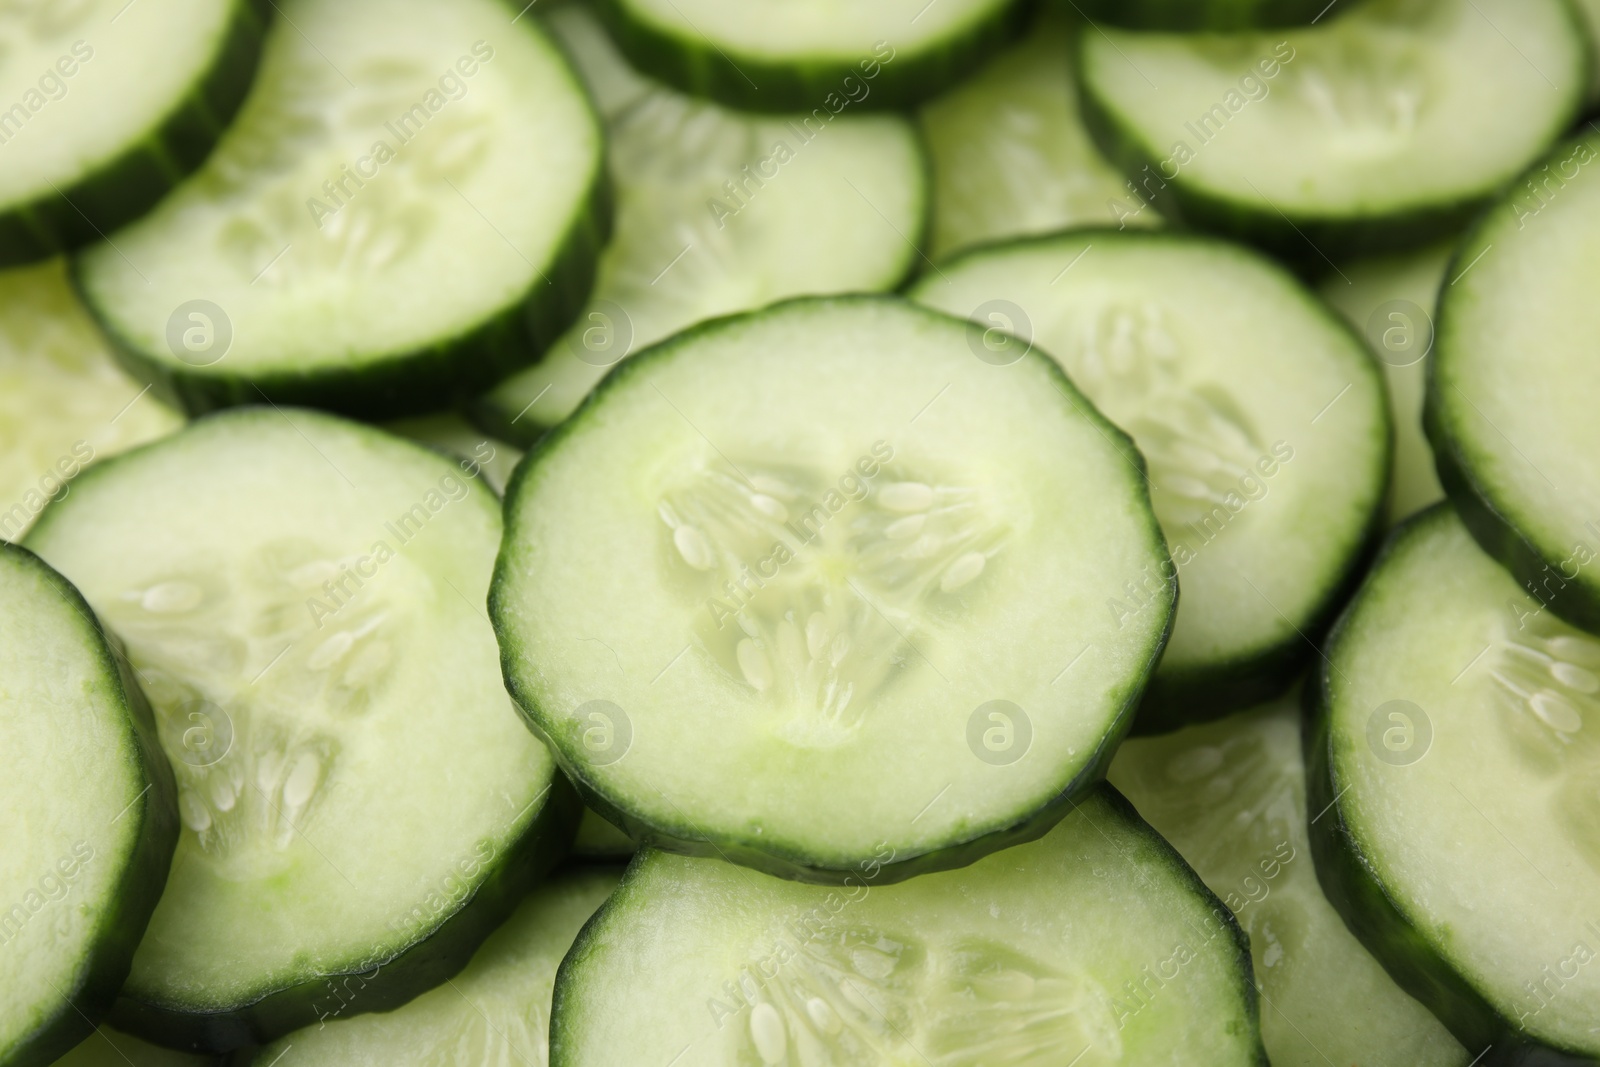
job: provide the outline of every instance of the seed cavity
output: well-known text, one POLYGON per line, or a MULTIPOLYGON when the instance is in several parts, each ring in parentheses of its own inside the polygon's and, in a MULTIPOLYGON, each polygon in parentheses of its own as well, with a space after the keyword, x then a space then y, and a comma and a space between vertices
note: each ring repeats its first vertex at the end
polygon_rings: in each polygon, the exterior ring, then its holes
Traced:
POLYGON ((782 1063, 786 1056, 787 1038, 783 1022, 778 1012, 771 1004, 762 1002, 756 1005, 752 1011, 750 1019, 750 1031, 757 1051, 764 1064, 774 1065, 782 1063))
POLYGON ((673 534, 673 541, 684 561, 697 570, 704 571, 711 569, 716 563, 715 550, 705 535, 694 526, 685 524, 677 527, 673 534))
POLYGON ((157 614, 172 614, 187 613, 199 607, 205 597, 202 589, 199 585, 186 581, 176 580, 163 582, 147 588, 140 598, 140 605, 145 611, 157 614))
POLYGON ((885 486, 879 491, 878 501, 883 508, 895 512, 925 512, 933 505, 935 497, 934 489, 925 483, 917 482, 897 482, 885 486))
POLYGON ((970 583, 981 575, 988 560, 982 552, 969 552, 958 558, 946 571, 940 581, 940 589, 945 592, 952 592, 970 583))

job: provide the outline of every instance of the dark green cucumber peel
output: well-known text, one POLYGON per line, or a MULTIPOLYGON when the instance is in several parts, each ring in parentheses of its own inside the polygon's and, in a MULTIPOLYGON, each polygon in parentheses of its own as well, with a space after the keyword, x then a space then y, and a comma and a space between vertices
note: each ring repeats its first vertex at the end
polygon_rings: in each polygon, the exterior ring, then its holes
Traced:
POLYGON ((270 1041, 331 1016, 390 1010, 453 977, 464 968, 483 941, 507 919, 530 891, 565 858, 583 807, 563 777, 556 775, 539 811, 510 846, 503 851, 493 869, 469 898, 430 934, 386 960, 364 960, 349 969, 274 991, 256 1002, 230 1011, 200 1015, 172 1010, 125 996, 118 998, 109 1019, 113 1026, 150 1041, 193 1052, 229 1052, 270 1041))
POLYGON ((87 245, 140 216, 204 161, 245 99, 253 82, 271 8, 260 0, 231 0, 233 12, 215 62, 186 97, 133 147, 74 185, 0 214, 0 268, 40 260, 87 245))
POLYGON ((113 635, 108 634, 76 588, 28 549, 0 540, 0 554, 11 556, 37 572, 84 621, 85 626, 103 639, 106 650, 103 662, 115 696, 126 706, 141 772, 149 787, 121 817, 138 823, 136 844, 100 925, 102 930, 82 967, 78 987, 61 991, 69 997, 54 1017, 47 1020, 15 1049, 6 1067, 50 1064, 93 1033, 95 1024, 108 1014, 131 968, 132 959, 165 886, 180 833, 175 778, 159 741, 154 715, 113 635))
POLYGON ((1134 29, 1159 30, 1212 31, 1302 25, 1313 21, 1338 0, 1069 0, 1082 14, 1094 20, 1134 29))
MULTIPOLYGON (((1336 801, 1343 790, 1336 779, 1331 741, 1331 659, 1326 657, 1305 691, 1302 730, 1306 767, 1308 833, 1319 885, 1346 925, 1402 989, 1431 1010, 1470 1052, 1481 1054, 1477 1067, 1580 1067, 1596 1063, 1591 1058, 1532 1041, 1431 948, 1398 904, 1386 892, 1336 801)), ((1402 522, 1387 538, 1357 596, 1364 592, 1376 572, 1413 528, 1429 523, 1451 508, 1448 503, 1439 503, 1402 522)), ((1335 625, 1325 647, 1335 656, 1342 632, 1351 617, 1354 601, 1335 625)))
MULTIPOLYGON (((754 835, 738 841, 713 841, 686 820, 672 825, 647 824, 623 812, 586 780, 585 767, 572 761, 545 726, 538 702, 517 681, 518 650, 502 637, 500 642, 502 670, 507 690, 532 731, 541 739, 589 807, 641 845, 690 856, 721 858, 780 877, 817 884, 843 885, 858 874, 856 867, 818 867, 803 852, 783 848, 754 835)), ((878 884, 890 884, 926 873, 965 866, 999 849, 1033 840, 1043 835, 1072 809, 1074 800, 1103 779, 1118 746, 1130 730, 1139 703, 1171 634, 1180 593, 1175 576, 1165 581, 1172 594, 1172 605, 1141 682, 1125 694, 1116 725, 1105 737, 1091 762, 1066 782, 1043 807, 1013 822, 990 827, 974 827, 965 841, 883 863, 878 884)), ((648 348, 615 366, 569 418, 534 443, 515 469, 504 494, 506 528, 509 532, 521 486, 546 452, 560 442, 607 391, 654 360, 671 358, 675 349, 727 323, 796 304, 872 302, 901 298, 872 296, 797 297, 751 312, 742 312, 707 320, 648 348)), ((1072 384, 1054 360, 1032 350, 1023 358, 1043 360, 1065 398, 1093 421, 1136 470, 1141 494, 1148 504, 1148 481, 1144 459, 1127 435, 1103 416, 1072 384)), ((502 633, 500 600, 507 583, 512 541, 509 534, 502 542, 490 587, 489 613, 498 634, 502 633)), ((1166 540, 1151 510, 1150 536, 1166 555, 1166 540)), ((940 318, 952 318, 918 304, 904 302, 920 314, 940 318)))
POLYGON ((276 404, 313 407, 363 419, 384 419, 432 413, 450 405, 464 403, 528 364, 575 321, 591 292, 601 250, 611 237, 611 193, 602 158, 593 179, 588 205, 574 218, 557 252, 522 298, 467 331, 419 350, 392 353, 366 363, 305 373, 233 374, 226 369, 226 357, 213 368, 175 368, 169 360, 151 359, 119 333, 88 298, 81 275, 81 260, 73 260, 72 281, 121 364, 138 379, 154 382, 159 396, 192 415, 265 401, 276 404))
MULTIPOLYGON (((651 27, 626 15, 623 0, 596 0, 596 8, 616 44, 634 67, 684 92, 711 99, 734 108, 770 113, 805 112, 824 107, 830 95, 843 99, 845 78, 862 79, 861 61, 883 61, 869 52, 856 59, 802 64, 766 61, 742 55, 732 58, 709 41, 689 41, 651 27)), ((864 98, 850 100, 849 106, 859 109, 896 109, 918 104, 969 73, 987 56, 1022 33, 1031 20, 1035 0, 1016 0, 978 20, 961 32, 953 32, 951 42, 916 53, 901 51, 882 67, 864 98)))

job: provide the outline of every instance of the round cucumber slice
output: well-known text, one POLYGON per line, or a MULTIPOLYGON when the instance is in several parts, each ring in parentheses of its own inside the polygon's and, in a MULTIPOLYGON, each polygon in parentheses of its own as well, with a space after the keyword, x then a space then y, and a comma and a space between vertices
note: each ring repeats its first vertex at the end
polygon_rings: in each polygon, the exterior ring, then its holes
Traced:
POLYGON ((1135 29, 1153 30, 1212 31, 1300 25, 1319 21, 1338 0, 1074 0, 1074 6, 1094 20, 1135 29))
POLYGON ((1325 278, 1318 291, 1366 339, 1384 371, 1395 434, 1393 459, 1384 511, 1386 524, 1391 526, 1443 498, 1432 451, 1423 428, 1422 416, 1428 369, 1435 340, 1435 307, 1458 241, 1453 239, 1411 251, 1366 259, 1342 268, 1343 277, 1331 275, 1325 278))
POLYGON ((692 329, 619 367, 577 414, 524 459, 507 494, 507 532, 490 601, 509 689, 593 806, 639 841, 728 859, 799 878, 837 882, 885 846, 895 851, 889 879, 958 864, 1045 830, 1104 768, 1163 645, 1176 592, 1133 447, 1037 353, 995 367, 977 329, 889 297, 807 298, 692 329), (1119 623, 1103 606, 1140 581, 1147 608, 1119 623))
POLYGON ((634 66, 678 88, 738 108, 770 112, 841 112, 847 108, 874 109, 903 107, 925 99, 968 73, 976 63, 1022 28, 1027 6, 1015 0, 878 0, 870 5, 828 0, 601 0, 597 4, 618 44, 634 66))
POLYGON ((804 294, 893 290, 918 262, 917 244, 928 208, 926 162, 912 123, 897 115, 754 117, 684 96, 630 71, 585 7, 553 11, 548 23, 571 53, 605 116, 617 206, 616 238, 603 255, 594 296, 571 329, 533 366, 497 386, 475 407, 478 420, 496 435, 526 444, 569 416, 611 367, 624 357, 697 322, 804 294))
POLYGON ((0 1066, 21 1067, 47 1064, 83 1040, 110 1008, 166 880, 178 831, 173 777, 160 752, 149 707, 84 600, 68 581, 26 550, 0 540, 0 804, 8 823, 0 858, 0 1066))
POLYGON ((578 809, 543 746, 523 727, 500 684, 493 634, 482 607, 501 530, 499 500, 460 462, 366 427, 299 410, 257 408, 202 419, 172 437, 93 467, 35 523, 28 544, 77 579, 87 598, 120 636, 153 706, 178 783, 182 833, 170 882, 140 947, 113 1018, 117 1025, 172 1046, 224 1051, 314 1022, 351 982, 366 982, 346 1011, 388 1009, 455 973, 571 839, 578 809))
POLYGON ((137 7, 123 0, 17 0, 0 10, 0 154, 0 267, 40 259, 92 242, 145 212, 205 158, 244 99, 256 69, 263 30, 258 6, 246 0, 172 0, 137 7))
POLYGON ((346 1019, 333 1016, 255 1051, 252 1067, 432 1067, 443 1064, 541 1067, 548 1063, 548 1026, 557 968, 584 924, 617 886, 621 868, 576 870, 559 876, 535 890, 504 925, 487 940, 458 977, 393 1011, 346 1019))
POLYGON ((1600 135, 1592 132, 1563 145, 1524 178, 1461 245, 1441 300, 1434 370, 1428 387, 1426 422, 1444 487, 1477 540, 1550 609, 1586 629, 1600 633, 1600 478, 1592 459, 1600 448, 1600 429, 1592 414, 1600 400, 1600 380, 1592 371, 1592 338, 1600 326, 1600 311, 1589 291, 1591 250, 1600 230, 1600 135))
MULTIPOLYGON (((911 293, 916 300, 999 331, 1009 330, 1054 358, 1106 415, 1130 434, 1149 464, 1151 494, 1184 590, 1177 623, 1139 717, 1138 729, 1154 732, 1247 706, 1282 691, 1312 651, 1306 635, 1316 632, 1335 609, 1369 539, 1383 494, 1389 459, 1389 422, 1381 374, 1357 338, 1285 271, 1246 249, 1211 239, 1155 232, 1083 230, 977 250, 921 280, 911 293)), ((1143 589, 1136 584, 1096 605, 1114 626, 1143 614, 1143 589)))
POLYGON ((1399 249, 1457 231, 1552 142, 1576 116, 1590 81, 1590 52, 1577 16, 1565 0, 1373 0, 1301 29, 1225 34, 1141 34, 1108 28, 1081 37, 1079 67, 1086 117, 1104 149, 1165 213, 1197 225, 1246 238, 1321 271, 1347 254, 1399 249))
POLYGON ((1429 1007, 1473 1054, 1492 1044, 1495 1064, 1575 1064, 1600 1062, 1600 969, 1592 965, 1600 938, 1600 795, 1596 741, 1600 736, 1600 641, 1556 619, 1476 546, 1453 511, 1440 505, 1400 526, 1337 627, 1316 683, 1314 729, 1307 741, 1309 809, 1327 813, 1310 825, 1317 870, 1330 900, 1401 986, 1429 1007))
POLYGON ((1079 30, 1063 9, 1047 5, 1025 40, 994 58, 976 74, 924 106, 918 116, 931 158, 934 196, 929 256, 938 261, 972 245, 1088 224, 1157 225, 1161 217, 1097 150, 1082 120, 1073 75, 1073 35, 1079 30))
POLYGON ((150 1044, 107 1026, 101 1026, 93 1034, 55 1062, 53 1067, 220 1067, 221 1061, 215 1058, 170 1049, 150 1044))
POLYGON ((81 254, 75 272, 90 305, 129 364, 164 382, 191 411, 262 402, 309 404, 377 419, 430 412, 471 396, 524 365, 568 325, 587 294, 605 226, 602 132, 579 82, 532 18, 513 19, 498 0, 352 0, 286 0, 264 51, 261 75, 238 119, 204 167, 147 217, 81 254))
POLYGON ((60 260, 45 264, 0 273, 0 539, 19 541, 49 500, 71 491, 67 483, 89 463, 176 430, 183 418, 116 366, 103 339, 69 287, 60 260))
POLYGON ((1274 1067, 1323 1067, 1329 1064, 1403 1064, 1409 1067, 1467 1067, 1470 1056, 1428 1010, 1399 988, 1344 924, 1317 884, 1308 838, 1305 779, 1296 693, 1270 705, 1161 737, 1130 740, 1120 747, 1107 776, 1221 898, 1248 934, 1261 1008, 1262 1039, 1274 1067))
POLYGON ((1053 1067, 1192 1063, 1264 1066, 1246 941, 1226 909, 1114 790, 1100 785, 1043 838, 986 858, 971 866, 885 887, 879 863, 864 864, 848 889, 832 890, 781 880, 724 863, 646 851, 631 865, 620 887, 580 935, 558 976, 551 1039, 552 1067, 679 1062, 713 1067, 845 1064, 1053 1067))

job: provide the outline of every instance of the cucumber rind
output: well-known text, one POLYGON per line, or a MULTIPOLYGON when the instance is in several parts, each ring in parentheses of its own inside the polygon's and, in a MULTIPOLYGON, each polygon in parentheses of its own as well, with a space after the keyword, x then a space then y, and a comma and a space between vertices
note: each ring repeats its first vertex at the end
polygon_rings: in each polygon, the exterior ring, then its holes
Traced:
POLYGON ((1171 0, 1078 0, 1078 5, 1086 16, 1097 21, 1133 29, 1160 30, 1209 31, 1295 26, 1310 23, 1325 7, 1329 0, 1204 0, 1200 2, 1186 2, 1171 0))
POLYGON ((132 959, 165 886, 180 832, 176 780, 159 742, 154 715, 114 637, 108 633, 76 587, 27 548, 0 540, 0 556, 15 560, 41 577, 81 619, 103 650, 102 662, 112 693, 126 709, 128 726, 148 789, 132 803, 123 817, 137 822, 136 844, 125 859, 117 887, 108 897, 99 933, 78 973, 78 981, 54 1015, 46 1019, 2 1061, 4 1067, 30 1067, 50 1064, 93 1033, 95 1024, 108 1014, 131 968, 132 959))
MULTIPOLYGON (((837 96, 846 77, 859 77, 858 62, 874 57, 782 62, 725 49, 695 35, 677 36, 627 12, 628 0, 597 0, 596 8, 616 44, 635 68, 687 93, 708 98, 734 108, 771 113, 804 112, 823 107, 830 93, 837 96)), ((959 29, 913 53, 901 53, 881 71, 868 96, 849 105, 861 109, 898 109, 920 103, 969 73, 979 62, 1026 29, 1034 0, 1001 0, 959 29)))
POLYGON ((0 267, 18 265, 73 251, 138 218, 203 162, 244 101, 253 82, 270 13, 258 0, 229 0, 233 11, 211 66, 188 93, 137 142, 68 187, 0 211, 0 267))
POLYGON ((1590 1056, 1531 1040, 1512 1019, 1495 1009, 1480 991, 1435 950, 1380 881, 1374 861, 1364 852, 1339 803, 1342 792, 1333 752, 1332 723, 1333 712, 1332 675, 1340 641, 1360 605, 1361 598, 1405 539, 1425 526, 1452 519, 1451 505, 1440 502, 1404 521, 1390 533, 1363 583, 1325 642, 1328 652, 1304 693, 1304 742, 1309 841, 1320 886, 1347 926, 1402 989, 1430 1009, 1470 1053, 1478 1049, 1483 1067, 1577 1067, 1596 1063, 1590 1056))
MULTIPOLYGON (((516 548, 512 530, 522 488, 543 457, 578 427, 609 390, 702 335, 734 322, 796 305, 829 306, 893 302, 935 318, 963 321, 897 297, 864 295, 794 297, 759 309, 708 319, 649 347, 616 365, 586 398, 572 416, 537 440, 518 464, 503 493, 506 535, 497 558, 487 606, 500 642, 502 671, 507 691, 531 730, 546 745, 587 806, 642 846, 694 857, 719 858, 786 879, 825 885, 843 885, 857 873, 857 866, 821 864, 804 849, 750 836, 708 834, 687 819, 646 821, 625 812, 594 783, 584 761, 573 759, 562 746, 560 734, 549 728, 543 708, 522 680, 522 654, 508 622, 507 600, 516 548)), ((927 873, 966 866, 995 851, 1041 837, 1074 808, 1075 801, 1102 781, 1119 744, 1131 729, 1143 695, 1171 635, 1180 593, 1175 567, 1162 581, 1171 594, 1164 621, 1142 672, 1133 680, 1097 750, 1077 774, 1069 776, 1042 806, 1014 818, 999 818, 988 824, 968 825, 964 839, 914 854, 907 853, 881 865, 878 884, 891 884, 927 873)), ((1150 506, 1145 461, 1128 435, 1110 421, 1074 386, 1054 360, 1032 349, 1023 358, 1044 361, 1046 371, 1076 411, 1090 419, 1136 471, 1135 492, 1145 505, 1151 542, 1163 560, 1169 560, 1166 540, 1150 506)))

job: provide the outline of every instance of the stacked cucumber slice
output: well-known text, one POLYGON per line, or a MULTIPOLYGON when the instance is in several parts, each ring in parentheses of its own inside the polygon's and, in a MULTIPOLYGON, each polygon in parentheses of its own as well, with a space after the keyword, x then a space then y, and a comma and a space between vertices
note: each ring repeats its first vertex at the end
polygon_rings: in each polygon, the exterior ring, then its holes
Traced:
POLYGON ((0 0, 0 1067, 589 1067, 1143 1067, 1600 1067, 1600 447, 1594 252, 1600 245, 1598 2, 1567 0, 0 0))

